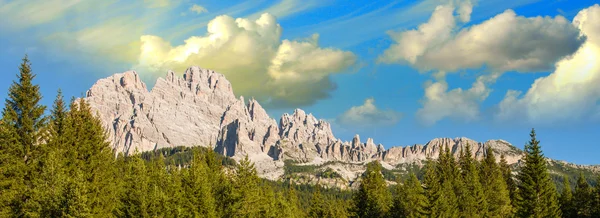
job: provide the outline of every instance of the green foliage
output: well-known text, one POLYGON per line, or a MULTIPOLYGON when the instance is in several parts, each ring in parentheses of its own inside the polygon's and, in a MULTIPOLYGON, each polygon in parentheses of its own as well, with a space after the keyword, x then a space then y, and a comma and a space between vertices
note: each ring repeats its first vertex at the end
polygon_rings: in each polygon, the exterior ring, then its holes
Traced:
POLYGON ((481 182, 484 189, 485 197, 488 204, 488 209, 487 216, 492 217, 510 217, 514 211, 511 204, 509 191, 507 188, 507 184, 502 174, 502 171, 497 163, 492 149, 488 148, 485 154, 485 158, 482 163, 481 178, 481 182))
POLYGON ((402 184, 400 180, 398 180, 398 184, 396 187, 396 195, 394 198, 393 205, 391 211, 391 215, 394 217, 405 217, 412 218, 427 217, 427 206, 428 204, 424 189, 414 173, 409 173, 409 179, 402 184))
POLYGON ((577 184, 575 188, 575 192, 573 194, 573 202, 575 211, 577 217, 592 217, 593 213, 593 193, 592 186, 591 188, 582 173, 577 180, 577 184))
MULTIPOLYGON (((488 207, 487 202, 487 198, 482 187, 479 176, 479 164, 472 156, 471 146, 467 143, 466 149, 461 151, 460 159, 459 162, 461 171, 462 189, 459 198, 459 206, 463 216, 470 217, 480 217, 486 214, 488 207)), ((483 178, 481 181, 485 181, 483 178)))
POLYGON ((390 192, 388 191, 386 181, 381 173, 381 165, 376 161, 367 164, 367 168, 361 178, 362 178, 359 188, 353 197, 353 206, 352 208, 353 216, 358 217, 387 217, 391 206, 392 200, 390 192))
POLYGON ((546 161, 534 131, 533 128, 530 135, 532 139, 525 146, 525 156, 523 159, 524 165, 520 170, 517 176, 519 183, 518 187, 517 210, 517 215, 520 217, 561 217, 560 209, 559 209, 556 189, 550 178, 546 165, 546 161))
POLYGON ((572 191, 569 180, 567 176, 563 176, 563 186, 564 188, 560 196, 559 201, 560 206, 562 213, 562 217, 567 218, 576 217, 576 211, 574 210, 573 199, 572 191))

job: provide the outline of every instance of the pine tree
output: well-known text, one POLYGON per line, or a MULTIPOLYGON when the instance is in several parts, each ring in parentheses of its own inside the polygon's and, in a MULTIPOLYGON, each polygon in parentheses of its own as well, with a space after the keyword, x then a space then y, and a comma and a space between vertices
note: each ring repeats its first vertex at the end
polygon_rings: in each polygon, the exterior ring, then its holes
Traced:
POLYGON ((596 184, 592 198, 593 198, 592 202, 593 212, 593 217, 600 217, 600 174, 596 179, 596 184))
POLYGON ((523 165, 517 176, 519 182, 518 189, 517 215, 520 217, 559 217, 561 216, 558 204, 557 193, 556 188, 550 178, 546 164, 547 164, 538 141, 536 138, 535 130, 533 128, 530 135, 531 139, 525 146, 525 155, 523 159, 523 165))
MULTIPOLYGON (((436 161, 431 161, 430 159, 426 165, 426 172, 424 182, 425 193, 428 200, 427 214, 431 217, 458 217, 459 213, 458 206, 456 202, 457 200, 452 184, 448 181, 443 179, 442 167, 438 166, 443 162, 439 159, 436 161)), ((445 153, 445 151, 440 153, 440 158, 443 159, 448 158, 445 153)))
POLYGON ((507 162, 505 158, 504 154, 501 155, 500 164, 499 162, 501 172, 506 184, 507 190, 508 188, 512 209, 513 207, 513 212, 511 213, 515 213, 517 208, 516 204, 517 200, 517 186, 513 178, 512 171, 510 166, 507 162))
POLYGON ((199 152, 195 151, 193 155, 193 160, 190 165, 189 169, 185 170, 183 176, 183 183, 184 199, 186 202, 184 205, 185 210, 192 214, 192 216, 196 217, 200 216, 205 217, 216 217, 216 203, 212 193, 212 187, 209 182, 208 171, 209 169, 206 163, 202 158, 199 152))
POLYGON ((39 86, 32 83, 35 76, 32 72, 29 60, 26 54, 19 68, 18 81, 11 84, 2 114, 0 144, 0 216, 4 217, 15 216, 19 217, 27 214, 25 207, 31 199, 33 187, 34 167, 35 161, 39 160, 39 146, 43 140, 44 129, 47 118, 43 115, 46 107, 38 104, 42 97, 39 91, 39 86))
POLYGON ((259 217, 261 213, 261 198, 260 194, 261 192, 259 184, 260 180, 255 169, 254 164, 250 162, 247 156, 242 160, 240 161, 237 167, 235 177, 233 183, 232 204, 228 210, 227 215, 229 217, 259 217))
POLYGON ((36 217, 57 217, 63 214, 63 209, 61 204, 64 200, 64 195, 65 183, 68 179, 65 171, 62 144, 64 136, 64 129, 66 110, 61 92, 59 89, 51 111, 49 126, 47 133, 44 137, 44 141, 48 142, 44 146, 40 146, 38 158, 34 165, 34 175, 32 195, 32 200, 28 201, 26 205, 27 216, 36 217))
POLYGON ((148 203, 148 215, 151 217, 165 217, 168 215, 174 215, 168 213, 169 201, 170 196, 171 198, 173 192, 169 185, 166 185, 172 183, 169 176, 167 169, 164 162, 164 158, 161 153, 152 159, 147 163, 148 181, 148 197, 147 195, 148 203))
POLYGON ((310 203, 310 207, 308 211, 308 217, 313 218, 317 218, 326 217, 327 211, 327 206, 320 192, 321 187, 317 184, 316 189, 313 193, 310 203))
POLYGON ((566 175, 564 176, 563 177, 563 184, 564 188, 562 193, 559 199, 560 206, 562 213, 562 217, 565 218, 571 218, 576 217, 576 211, 574 210, 573 199, 572 191, 568 177, 566 175))
POLYGON ((427 208, 428 204, 424 189, 414 173, 409 173, 409 179, 402 184, 400 180, 398 180, 396 188, 397 192, 391 211, 392 217, 406 217, 410 218, 427 217, 427 208))
POLYGON ((93 115, 89 106, 82 98, 77 101, 72 100, 70 110, 67 115, 66 121, 65 136, 64 146, 65 146, 66 169, 69 175, 78 174, 82 175, 82 180, 72 181, 73 189, 84 195, 81 199, 85 199, 90 214, 94 216, 110 217, 118 202, 117 189, 113 178, 117 175, 114 166, 115 160, 113 151, 110 147, 103 128, 99 119, 93 115))
POLYGON ((118 216, 121 217, 148 217, 149 199, 147 199, 148 195, 148 185, 149 179, 147 176, 147 172, 144 161, 139 155, 133 155, 126 158, 125 168, 124 189, 120 198, 121 206, 118 216))
POLYGON ((574 208, 576 212, 577 217, 584 217, 582 218, 592 217, 593 211, 593 190, 589 185, 583 174, 580 174, 578 178, 577 182, 573 196, 573 202, 574 208))
POLYGON ((358 190, 353 197, 353 211, 356 217, 387 217, 391 203, 391 195, 388 190, 386 182, 381 171, 381 166, 377 160, 368 164, 365 172, 362 177, 362 180, 358 189, 358 190))
POLYGON ((472 152, 471 147, 468 143, 465 150, 461 150, 461 155, 459 160, 461 169, 461 176, 462 178, 464 191, 463 192, 459 199, 459 206, 461 210, 461 214, 466 217, 481 217, 486 214, 487 210, 487 203, 482 186, 481 185, 479 177, 478 162, 472 156, 472 152))
POLYGON ((485 157, 482 163, 481 178, 481 182, 484 189, 485 197, 488 204, 488 208, 487 217, 507 217, 511 216, 513 210, 510 201, 510 195, 508 189, 506 188, 506 184, 499 167, 496 161, 495 156, 491 147, 487 147, 485 154, 485 157))

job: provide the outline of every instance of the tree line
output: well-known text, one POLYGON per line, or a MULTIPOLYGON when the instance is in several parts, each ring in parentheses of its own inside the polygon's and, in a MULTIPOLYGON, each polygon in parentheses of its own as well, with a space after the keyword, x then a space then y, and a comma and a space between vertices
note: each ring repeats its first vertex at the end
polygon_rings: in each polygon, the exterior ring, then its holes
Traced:
POLYGON ((600 217, 600 188, 591 186, 581 174, 573 190, 566 177, 563 190, 559 193, 551 179, 546 161, 533 129, 530 134, 531 139, 525 146, 525 156, 517 173, 513 173, 503 156, 497 161, 491 148, 487 148, 483 160, 472 158, 470 145, 456 159, 447 147, 440 151, 439 159, 426 162, 424 178, 420 180, 411 172, 407 178, 397 178, 396 185, 389 186, 384 176, 381 164, 375 161, 367 164, 367 169, 361 176, 359 188, 351 192, 297 184, 287 181, 274 182, 260 179, 253 164, 246 158, 236 163, 208 149, 182 153, 166 149, 126 156, 111 149, 100 121, 83 99, 65 102, 60 90, 47 116, 45 106, 40 104, 41 95, 26 55, 20 66, 16 81, 10 86, 0 120, 0 217, 600 217))

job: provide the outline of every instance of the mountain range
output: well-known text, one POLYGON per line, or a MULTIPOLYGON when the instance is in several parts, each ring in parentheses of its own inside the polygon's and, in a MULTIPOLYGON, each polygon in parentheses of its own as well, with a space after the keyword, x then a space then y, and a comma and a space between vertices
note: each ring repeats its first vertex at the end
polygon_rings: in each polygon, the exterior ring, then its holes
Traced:
MULTIPOLYGON (((505 140, 489 140, 485 142, 479 142, 466 138, 435 138, 424 144, 391 147, 387 149, 381 144, 377 144, 369 137, 364 143, 357 134, 350 142, 335 137, 329 123, 297 108, 292 114, 284 114, 277 120, 270 117, 258 101, 235 96, 232 85, 222 74, 208 69, 192 66, 185 71, 182 77, 177 76, 175 72, 169 71, 164 78, 158 78, 153 88, 149 91, 137 72, 129 71, 98 80, 86 93, 85 99, 100 118, 106 130, 112 146, 119 153, 127 154, 179 146, 202 146, 211 148, 218 153, 238 160, 246 156, 253 161, 261 177, 276 180, 288 176, 285 165, 312 166, 323 168, 318 172, 331 171, 335 172, 336 178, 320 178, 314 175, 305 175, 295 179, 310 182, 319 182, 342 187, 349 186, 364 170, 364 164, 374 160, 379 160, 386 169, 393 170, 412 165, 420 166, 429 158, 437 158, 443 146, 448 146, 456 157, 469 144, 472 148, 472 155, 477 158, 482 158, 487 148, 491 146, 497 156, 504 155, 509 164, 517 165, 522 157, 523 152, 505 140)), ((575 169, 581 169, 596 173, 600 172, 600 166, 588 166, 572 164, 548 159, 551 163, 562 164, 575 169)))

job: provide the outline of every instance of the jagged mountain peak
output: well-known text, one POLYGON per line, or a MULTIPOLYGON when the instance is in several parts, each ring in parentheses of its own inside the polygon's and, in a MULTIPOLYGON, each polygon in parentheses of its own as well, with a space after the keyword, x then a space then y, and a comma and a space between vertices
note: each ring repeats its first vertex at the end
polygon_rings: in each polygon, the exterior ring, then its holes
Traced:
POLYGON ((382 144, 375 144, 375 139, 369 138, 362 143, 359 135, 355 135, 351 142, 344 142, 334 136, 330 123, 300 109, 295 109, 292 114, 285 113, 279 118, 279 122, 269 116, 265 109, 252 97, 246 104, 243 96, 236 98, 231 84, 223 74, 196 66, 186 69, 181 78, 174 71, 168 71, 164 78, 158 78, 153 89, 149 92, 136 71, 129 71, 101 79, 93 85, 87 93, 86 100, 99 113, 114 148, 119 152, 129 153, 136 150, 143 151, 166 147, 181 146, 210 146, 219 153, 237 158, 247 155, 253 160, 262 162, 256 166, 261 174, 276 177, 281 173, 281 160, 290 159, 299 162, 308 162, 339 161, 349 163, 364 163, 374 160, 383 161, 388 167, 404 163, 417 163, 430 158, 436 158, 443 146, 449 146, 455 155, 468 144, 472 145, 473 155, 481 157, 487 146, 492 146, 497 153, 505 154, 509 162, 517 162, 522 153, 504 140, 492 140, 482 143, 464 137, 456 138, 435 138, 423 145, 392 147, 386 150, 382 144))

